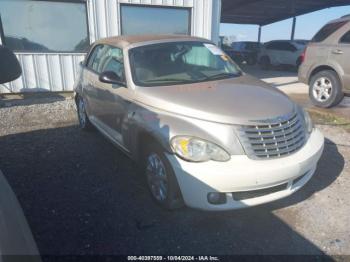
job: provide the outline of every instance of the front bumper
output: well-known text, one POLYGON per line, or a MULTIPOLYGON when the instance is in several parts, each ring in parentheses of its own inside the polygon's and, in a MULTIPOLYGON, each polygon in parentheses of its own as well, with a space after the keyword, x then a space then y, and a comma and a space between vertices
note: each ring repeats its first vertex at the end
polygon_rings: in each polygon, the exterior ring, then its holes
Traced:
POLYGON ((218 162, 212 161, 201 163, 194 163, 185 161, 179 158, 175 155, 169 154, 167 156, 172 165, 180 187, 185 204, 191 207, 206 210, 224 210, 237 209, 261 204, 273 201, 290 195, 306 184, 315 172, 318 160, 319 160, 323 151, 324 143, 324 138, 320 130, 314 129, 305 145, 297 152, 287 157, 270 160, 253 160, 244 155, 232 156, 230 161, 226 162, 218 162), (225 204, 215 205, 209 203, 207 199, 207 195, 212 192, 221 192, 226 194, 227 201, 225 204), (233 196, 234 192, 256 191, 260 190, 260 193, 252 197, 239 200, 235 200, 233 196), (261 189, 275 188, 282 185, 283 188, 277 192, 274 190, 267 190, 261 191, 261 189), (261 192, 267 192, 262 196, 261 192))

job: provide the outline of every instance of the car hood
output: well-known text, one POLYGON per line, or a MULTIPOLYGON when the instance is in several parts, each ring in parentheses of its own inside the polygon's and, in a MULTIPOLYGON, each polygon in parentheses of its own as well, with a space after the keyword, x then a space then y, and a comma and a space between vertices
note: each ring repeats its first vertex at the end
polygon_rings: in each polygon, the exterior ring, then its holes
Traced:
POLYGON ((191 84, 167 86, 145 87, 139 87, 135 93, 135 100, 140 103, 160 110, 185 116, 208 121, 229 124, 251 124, 256 120, 269 119, 291 113, 294 108, 294 103, 283 93, 277 89, 249 75, 243 75, 239 77, 223 80, 191 84))

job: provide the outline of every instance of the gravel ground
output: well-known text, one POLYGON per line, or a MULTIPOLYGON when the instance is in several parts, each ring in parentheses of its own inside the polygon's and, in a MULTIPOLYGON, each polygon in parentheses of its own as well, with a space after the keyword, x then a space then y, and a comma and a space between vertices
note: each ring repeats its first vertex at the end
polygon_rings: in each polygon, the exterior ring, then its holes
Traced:
POLYGON ((73 254, 224 254, 329 254, 333 255, 350 254, 350 201, 349 161, 350 157, 350 134, 337 127, 320 126, 327 139, 324 153, 315 176, 302 190, 290 197, 270 204, 244 210, 215 213, 203 212, 186 208, 173 212, 168 212, 161 209, 152 201, 146 189, 143 178, 137 174, 135 164, 114 147, 97 132, 81 132, 77 125, 73 100, 66 100, 40 104, 0 108, 0 167, 19 198, 41 253, 54 255, 73 254))
POLYGON ((76 122, 76 109, 74 99, 66 99, 62 101, 58 101, 54 99, 49 99, 41 100, 42 103, 37 103, 38 99, 33 99, 31 103, 22 105, 18 103, 19 105, 8 103, 9 107, 0 107, 0 136, 26 132, 36 130, 60 127, 61 126, 65 126, 76 122))

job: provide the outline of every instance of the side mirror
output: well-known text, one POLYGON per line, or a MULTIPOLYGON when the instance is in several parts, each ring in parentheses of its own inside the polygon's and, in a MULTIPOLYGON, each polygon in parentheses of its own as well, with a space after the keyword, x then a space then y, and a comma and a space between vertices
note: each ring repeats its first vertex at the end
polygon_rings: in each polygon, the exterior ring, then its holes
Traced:
POLYGON ((117 74, 112 71, 106 71, 102 73, 101 73, 99 77, 99 81, 103 83, 114 84, 121 85, 125 85, 125 83, 117 74))
POLYGON ((20 65, 16 57, 12 51, 5 47, 0 45, 0 84, 3 84, 14 80, 21 76, 22 72, 21 66, 20 65))

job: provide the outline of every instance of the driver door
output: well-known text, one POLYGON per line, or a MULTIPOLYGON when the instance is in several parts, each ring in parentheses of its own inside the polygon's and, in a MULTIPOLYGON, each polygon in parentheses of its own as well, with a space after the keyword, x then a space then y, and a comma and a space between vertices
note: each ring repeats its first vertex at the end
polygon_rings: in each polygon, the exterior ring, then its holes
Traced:
POLYGON ((103 55, 100 60, 97 69, 98 74, 108 71, 111 71, 118 75, 124 84, 111 84, 103 83, 99 81, 95 82, 94 88, 96 91, 96 108, 97 116, 96 123, 111 139, 125 149, 124 147, 126 143, 124 134, 127 133, 128 125, 126 125, 128 108, 130 104, 130 91, 126 86, 125 81, 124 64, 123 51, 116 47, 104 45, 103 55))
POLYGON ((344 88, 348 90, 350 90, 350 63, 349 59, 350 55, 350 31, 349 31, 343 35, 339 41, 338 45, 331 46, 331 52, 330 56, 331 60, 335 61, 335 63, 339 64, 342 69, 343 69, 344 73, 343 80, 344 88))

